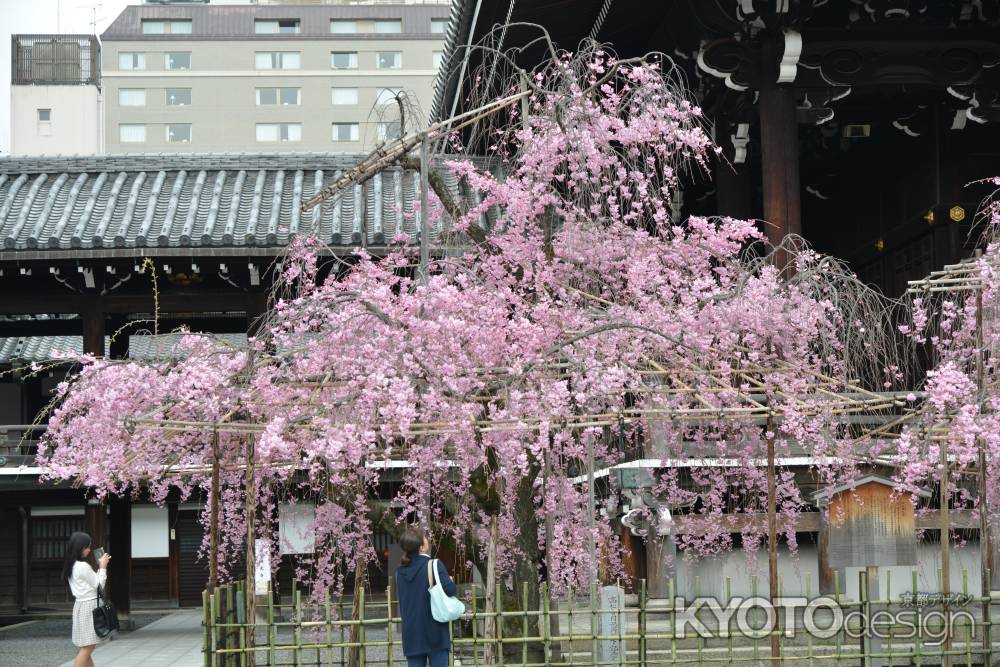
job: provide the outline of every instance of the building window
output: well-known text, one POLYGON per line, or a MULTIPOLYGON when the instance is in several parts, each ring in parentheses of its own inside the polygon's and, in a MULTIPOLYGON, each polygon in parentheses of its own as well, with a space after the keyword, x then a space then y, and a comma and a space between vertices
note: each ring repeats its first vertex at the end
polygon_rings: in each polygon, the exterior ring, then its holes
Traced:
POLYGON ((358 105, 358 88, 332 88, 332 105, 358 105))
POLYGON ((332 126, 332 141, 359 141, 359 124, 355 123, 334 123, 332 126))
POLYGON ((142 143, 146 141, 146 126, 142 124, 121 124, 119 127, 119 140, 123 143, 142 143))
POLYGON ((257 69, 300 69, 301 65, 301 56, 300 52, 293 52, 274 51, 270 52, 255 52, 255 65, 257 69))
POLYGON ((393 20, 375 20, 375 33, 402 33, 402 21, 398 19, 393 20))
POLYGON ((357 52, 331 52, 331 67, 334 69, 356 69, 358 65, 357 62, 357 52))
POLYGON ((37 111, 38 122, 51 122, 51 108, 39 108, 37 111))
POLYGON ((133 52, 119 52, 119 69, 124 70, 145 70, 146 66, 145 59, 145 53, 133 52))
POLYGON ((297 105, 301 104, 301 93, 300 88, 289 87, 285 88, 267 87, 267 88, 256 88, 256 105, 297 105))
POLYGON ((377 69, 398 69, 402 67, 402 53, 398 51, 390 51, 388 52, 377 52, 376 57, 377 69))
POLYGON ((256 141, 261 142, 296 142, 301 141, 302 131, 302 125, 299 123, 262 123, 256 125, 256 141))
POLYGON ((330 22, 330 32, 334 34, 353 34, 358 32, 358 25, 356 20, 350 20, 332 19, 330 22))
POLYGON ((255 34, 296 34, 301 33, 301 24, 299 19, 257 19, 255 22, 255 34))
POLYGON ((390 122, 379 122, 377 125, 377 137, 379 141, 395 141, 401 138, 402 127, 400 121, 392 121, 390 122))
POLYGON ((392 103, 392 104, 396 103, 396 97, 402 94, 402 90, 393 88, 380 88, 377 92, 375 104, 378 105, 386 105, 392 103))
POLYGON ((165 91, 165 97, 166 105, 171 106, 186 106, 192 104, 192 93, 190 88, 167 88, 165 91))
POLYGON ((146 93, 145 89, 123 89, 119 89, 119 106, 146 106, 146 93))
POLYGON ((166 124, 166 141, 169 143, 186 143, 191 141, 192 132, 192 128, 191 124, 186 123, 182 124, 166 124))
POLYGON ((433 51, 432 54, 432 65, 434 69, 439 69, 443 66, 444 51, 433 51))
POLYGON ((191 52, 174 52, 165 54, 165 69, 170 70, 186 70, 191 69, 191 52))
POLYGON ((184 20, 152 20, 144 19, 141 21, 143 34, 192 34, 192 22, 190 19, 184 20))
POLYGON ((434 34, 444 34, 446 31, 449 23, 449 19, 431 19, 431 32, 434 34))

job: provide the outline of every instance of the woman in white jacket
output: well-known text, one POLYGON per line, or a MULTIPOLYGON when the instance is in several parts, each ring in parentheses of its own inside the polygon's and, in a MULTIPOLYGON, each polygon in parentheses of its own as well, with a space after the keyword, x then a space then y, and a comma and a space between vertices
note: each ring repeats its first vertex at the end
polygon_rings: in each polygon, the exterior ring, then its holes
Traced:
POLYGON ((62 575, 68 582, 75 599, 73 611, 72 642, 80 649, 74 661, 74 667, 94 667, 92 654, 101 639, 96 636, 93 620, 93 611, 97 606, 97 590, 99 586, 104 586, 107 578, 107 568, 111 555, 105 553, 98 562, 98 569, 96 573, 91 563, 91 537, 85 533, 77 532, 71 535, 66 551, 62 575))

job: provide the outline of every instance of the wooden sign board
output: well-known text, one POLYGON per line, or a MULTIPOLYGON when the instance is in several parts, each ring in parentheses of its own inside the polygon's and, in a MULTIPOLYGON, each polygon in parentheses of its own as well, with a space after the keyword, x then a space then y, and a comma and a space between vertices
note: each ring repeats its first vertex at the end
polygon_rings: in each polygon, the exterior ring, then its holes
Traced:
POLYGON ((828 534, 828 563, 831 568, 905 565, 916 565, 916 527, 913 503, 909 493, 896 493, 891 481, 870 475, 853 488, 831 489, 823 499, 827 505, 826 519, 828 534))

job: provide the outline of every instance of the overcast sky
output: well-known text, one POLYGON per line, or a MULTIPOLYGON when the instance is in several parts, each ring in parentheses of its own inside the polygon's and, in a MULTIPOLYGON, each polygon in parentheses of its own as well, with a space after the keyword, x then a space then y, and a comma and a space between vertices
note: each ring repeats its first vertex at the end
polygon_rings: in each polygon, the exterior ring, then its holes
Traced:
POLYGON ((10 147, 10 130, 11 34, 32 33, 57 33, 100 34, 128 4, 140 4, 140 0, 0 0, 0 43, 2 50, 0 61, 0 156, 8 155, 10 147), (96 31, 93 23, 96 16, 96 31))

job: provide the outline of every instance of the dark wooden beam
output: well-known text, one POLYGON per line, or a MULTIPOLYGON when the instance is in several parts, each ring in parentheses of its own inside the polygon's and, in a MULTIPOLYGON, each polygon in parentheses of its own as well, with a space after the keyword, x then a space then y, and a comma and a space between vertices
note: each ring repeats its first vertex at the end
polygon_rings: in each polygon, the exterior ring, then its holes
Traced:
POLYGON ((130 612, 132 563, 131 552, 131 500, 128 496, 121 498, 114 498, 110 501, 109 536, 108 553, 112 555, 113 565, 109 571, 109 597, 116 609, 122 627, 131 627, 130 612))
POLYGON ((91 354, 99 356, 105 356, 105 346, 106 322, 105 317, 96 298, 80 299, 83 303, 80 313, 82 322, 83 350, 85 354, 91 354))
MULTIPOLYGON (((171 313, 246 312, 248 303, 248 295, 242 292, 202 292, 195 290, 162 291, 158 300, 161 316, 171 313)), ((5 295, 0 302, 0 314, 34 314, 81 313, 81 303, 90 303, 78 296, 61 294, 24 294, 20 295, 5 295)), ((109 295, 93 298, 93 308, 106 313, 124 314, 153 312, 155 307, 153 293, 133 295, 109 295)))
MULTIPOLYGON (((772 245, 777 245, 789 234, 801 235, 801 218, 798 127, 796 117, 795 90, 787 85, 770 84, 761 88, 758 100, 760 119, 761 151, 761 164, 763 191, 763 217, 766 222, 765 232, 772 245)), ((786 253, 782 252, 775 259, 778 267, 783 269, 788 259, 786 253)))
POLYGON ((107 536, 106 505, 102 502, 92 498, 88 500, 85 509, 85 530, 90 535, 93 549, 99 546, 109 553, 111 552, 106 542, 107 536))

